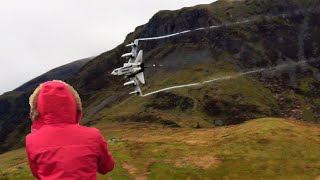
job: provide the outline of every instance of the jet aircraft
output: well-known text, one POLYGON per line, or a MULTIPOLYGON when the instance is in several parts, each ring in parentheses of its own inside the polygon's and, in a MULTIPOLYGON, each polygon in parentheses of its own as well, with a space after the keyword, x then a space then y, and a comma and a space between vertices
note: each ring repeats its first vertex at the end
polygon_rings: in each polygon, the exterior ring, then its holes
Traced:
POLYGON ((122 55, 122 58, 127 58, 129 62, 125 63, 124 63, 123 67, 116 68, 111 74, 113 75, 120 76, 124 76, 124 77, 129 79, 129 81, 125 83, 124 82, 124 86, 133 85, 134 89, 134 91, 129 93, 130 94, 142 95, 142 92, 140 86, 141 84, 145 84, 144 72, 145 66, 144 68, 143 57, 143 49, 138 52, 138 40, 136 40, 132 43, 127 45, 126 47, 132 47, 132 52, 128 53, 122 55))

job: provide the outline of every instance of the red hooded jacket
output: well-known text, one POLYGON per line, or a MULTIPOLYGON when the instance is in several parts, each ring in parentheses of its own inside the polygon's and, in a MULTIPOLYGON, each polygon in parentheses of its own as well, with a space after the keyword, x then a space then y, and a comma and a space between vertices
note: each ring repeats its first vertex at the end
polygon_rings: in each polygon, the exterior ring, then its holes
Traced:
POLYGON ((26 138, 26 148, 29 164, 34 177, 40 179, 51 180, 64 179, 89 180, 96 179, 96 173, 106 174, 114 169, 114 162, 112 157, 107 148, 107 143, 98 130, 94 128, 90 128, 78 125, 82 113, 77 110, 75 98, 64 83, 56 81, 51 81, 42 85, 37 100, 38 117, 33 121, 32 132, 26 138))

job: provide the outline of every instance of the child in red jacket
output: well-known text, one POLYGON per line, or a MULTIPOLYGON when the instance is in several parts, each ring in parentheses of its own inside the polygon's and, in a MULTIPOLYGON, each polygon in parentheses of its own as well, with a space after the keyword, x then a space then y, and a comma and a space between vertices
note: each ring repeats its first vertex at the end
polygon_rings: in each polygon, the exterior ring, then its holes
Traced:
POLYGON ((87 180, 96 179, 96 173, 106 174, 114 169, 114 161, 111 155, 108 151, 107 144, 103 137, 97 129, 85 127, 78 124, 82 114, 82 106, 80 98, 77 92, 69 85, 61 81, 49 81, 39 86, 30 97, 30 116, 32 120, 32 132, 26 138, 26 149, 29 163, 33 176, 39 179, 43 179, 47 180, 52 179, 74 179, 78 180, 82 179, 87 180))

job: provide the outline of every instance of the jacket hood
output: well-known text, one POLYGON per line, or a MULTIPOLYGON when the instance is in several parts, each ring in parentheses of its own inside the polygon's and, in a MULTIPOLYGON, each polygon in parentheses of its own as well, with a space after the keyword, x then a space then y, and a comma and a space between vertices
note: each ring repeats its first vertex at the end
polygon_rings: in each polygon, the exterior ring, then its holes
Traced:
POLYGON ((82 114, 83 113, 78 111, 76 102, 75 98, 68 88, 65 83, 58 81, 50 81, 45 83, 41 86, 37 100, 37 105, 38 115, 33 124, 34 128, 38 129, 41 125, 60 124, 78 124, 82 114))

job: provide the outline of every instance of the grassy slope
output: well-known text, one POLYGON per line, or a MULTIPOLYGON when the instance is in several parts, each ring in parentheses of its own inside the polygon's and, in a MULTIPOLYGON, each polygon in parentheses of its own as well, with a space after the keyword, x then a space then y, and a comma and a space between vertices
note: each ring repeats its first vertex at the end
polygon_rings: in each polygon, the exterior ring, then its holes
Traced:
MULTIPOLYGON (((114 171, 106 176, 99 176, 99 179, 132 179, 136 178, 161 179, 244 179, 252 178, 275 179, 313 179, 320 175, 320 165, 319 161, 320 155, 320 127, 316 125, 305 124, 301 122, 278 119, 265 118, 246 122, 244 124, 226 127, 214 128, 193 129, 189 128, 166 128, 144 124, 108 125, 97 125, 106 139, 109 139, 109 148, 116 160, 116 167, 114 171)), ((28 169, 23 148, 20 150, 9 152, 0 156, 0 179, 31 179, 31 175, 28 169)))
MULTIPOLYGON (((137 115, 142 118, 146 115, 150 115, 170 120, 184 127, 188 127, 193 126, 196 122, 200 122, 204 126, 209 127, 214 120, 219 120, 226 121, 231 118, 237 119, 234 116, 241 114, 245 116, 241 122, 247 119, 270 116, 271 112, 270 107, 276 107, 276 103, 274 100, 270 91, 264 87, 264 85, 249 77, 239 77, 231 80, 208 83, 202 86, 198 86, 189 88, 184 88, 166 92, 175 97, 191 99, 193 104, 189 109, 182 111, 179 104, 168 105, 168 107, 158 108, 154 106, 159 105, 165 106, 173 100, 172 97, 164 99, 163 95, 156 96, 142 97, 131 96, 119 103, 110 107, 105 108, 90 119, 102 123, 108 123, 116 121, 120 119, 125 119, 130 120, 133 115, 137 115), (215 109, 219 109, 220 114, 211 114, 205 110, 206 106, 203 101, 211 98, 219 102, 215 107, 208 107, 208 110, 215 109), (249 110, 245 113, 239 109, 247 105, 254 106, 260 112, 254 115, 254 111, 249 110), (235 110, 230 110, 230 108, 236 109, 236 113, 229 113, 235 110)), ((231 64, 219 62, 212 62, 189 66, 178 72, 157 72, 157 74, 149 79, 148 84, 143 90, 146 93, 166 87, 183 84, 200 82, 230 75, 238 74, 231 64)))

